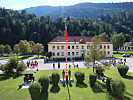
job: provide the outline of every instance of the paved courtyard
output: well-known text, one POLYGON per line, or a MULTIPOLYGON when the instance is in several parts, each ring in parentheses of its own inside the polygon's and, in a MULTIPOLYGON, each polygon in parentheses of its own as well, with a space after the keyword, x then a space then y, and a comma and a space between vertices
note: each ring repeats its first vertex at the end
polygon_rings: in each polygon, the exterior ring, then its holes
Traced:
MULTIPOLYGON (((55 69, 58 69, 58 63, 60 63, 60 69, 65 69, 66 67, 66 62, 53 62, 44 63, 44 60, 42 59, 32 59, 35 57, 31 57, 31 58, 23 60, 26 65, 27 61, 31 61, 29 62, 34 61, 36 61, 34 60, 38 61, 38 68, 39 70, 46 70, 53 69, 53 63, 55 64, 55 69)), ((129 67, 129 72, 133 72, 133 57, 127 58, 126 56, 127 63, 126 61, 126 65, 130 66, 129 67)), ((80 68, 87 67, 85 66, 84 65, 84 61, 74 61, 74 64, 77 65, 78 63, 78 67, 80 68)), ((0 63, 2 64, 6 64, 4 63, 8 62, 8 59, 0 59, 0 63)), ((70 63, 72 69, 73 68, 74 68, 73 62, 72 61, 68 61, 67 66, 68 64, 68 68, 70 63)), ((123 57, 122 57, 120 58, 115 58, 116 60, 117 63, 119 61, 117 60, 124 59, 123 57)), ((108 61, 113 59, 111 58, 110 59, 106 59, 102 61, 108 61)), ((37 68, 33 68, 32 70, 36 70, 37 68)), ((31 70, 32 69, 28 68, 27 70, 31 70)))

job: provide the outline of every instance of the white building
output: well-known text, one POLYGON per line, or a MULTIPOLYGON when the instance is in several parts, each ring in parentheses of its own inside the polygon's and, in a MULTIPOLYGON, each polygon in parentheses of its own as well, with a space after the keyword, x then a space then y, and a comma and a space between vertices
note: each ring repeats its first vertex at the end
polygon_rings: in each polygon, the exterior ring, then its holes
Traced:
POLYGON ((120 48, 119 49, 119 50, 124 51, 133 51, 133 41, 129 42, 125 42, 124 46, 120 48))
MULTIPOLYGON (((80 57, 89 56, 88 46, 89 42, 90 44, 91 42, 92 37, 86 36, 68 36, 67 39, 67 57, 69 58, 73 58, 80 57)), ((52 58, 65 58, 66 56, 66 41, 65 36, 57 36, 57 37, 52 40, 52 41, 48 43, 48 52, 52 52, 52 58)), ((104 50, 105 50, 106 56, 107 57, 112 57, 113 53, 113 46, 112 42, 110 42, 102 38, 101 37, 102 45, 101 49, 104 50)))

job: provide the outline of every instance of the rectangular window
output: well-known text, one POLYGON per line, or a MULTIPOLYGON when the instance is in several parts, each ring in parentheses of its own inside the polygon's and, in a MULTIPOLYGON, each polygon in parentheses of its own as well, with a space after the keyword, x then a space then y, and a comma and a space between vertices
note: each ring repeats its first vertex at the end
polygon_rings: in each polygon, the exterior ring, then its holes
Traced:
POLYGON ((59 46, 57 46, 57 50, 59 50, 59 46))
POLYGON ((108 48, 109 50, 109 46, 108 44, 108 48))
POLYGON ((70 46, 68 46, 68 49, 70 49, 70 46))
POLYGON ((79 46, 76 46, 76 49, 79 49, 79 46))
POLYGON ((57 56, 60 56, 60 53, 58 51, 57 56))
POLYGON ((100 45, 100 49, 102 49, 102 45, 100 45))
POLYGON ((106 46, 104 44, 104 49, 106 49, 106 46))
POLYGON ((68 52, 68 56, 70 56, 70 52, 68 52))
POLYGON ((62 49, 64 49, 64 46, 61 46, 62 49))
POLYGON ((74 56, 74 52, 72 52, 72 56, 74 56))
POLYGON ((72 46, 72 49, 74 49, 74 46, 72 46))
POLYGON ((110 54, 109 50, 108 52, 108 56, 110 54))
POLYGON ((79 55, 79 52, 76 52, 76 55, 79 55))
POLYGON ((82 46, 82 49, 84 49, 84 46, 82 46))
POLYGON ((53 56, 55 56, 55 53, 53 51, 53 56))
POLYGON ((87 46, 87 50, 89 47, 90 46, 87 46))
POLYGON ((55 46, 52 46, 52 49, 55 50, 55 46))
POLYGON ((61 52, 61 56, 64 56, 64 52, 61 52))

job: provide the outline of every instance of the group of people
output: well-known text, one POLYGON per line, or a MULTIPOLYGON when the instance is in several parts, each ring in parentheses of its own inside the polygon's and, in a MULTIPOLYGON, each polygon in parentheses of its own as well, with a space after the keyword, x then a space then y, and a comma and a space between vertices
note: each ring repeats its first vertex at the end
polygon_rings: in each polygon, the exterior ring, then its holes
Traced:
MULTIPOLYGON (((117 64, 118 63, 119 64, 124 64, 124 66, 126 62, 126 58, 118 60, 117 64)), ((113 64, 115 67, 116 64, 116 60, 114 58, 113 60, 113 64)))
POLYGON ((38 67, 38 61, 34 60, 36 61, 27 61, 27 68, 31 67, 30 66, 34 68, 37 67, 38 67))
MULTIPOLYGON (((79 67, 78 63, 77 65, 73 64, 74 69, 75 68, 79 68, 79 67)), ((53 63, 53 69, 55 69, 55 63, 53 63)), ((60 69, 60 63, 58 63, 58 69, 60 69)), ((71 65, 69 63, 69 68, 71 68, 71 65)))

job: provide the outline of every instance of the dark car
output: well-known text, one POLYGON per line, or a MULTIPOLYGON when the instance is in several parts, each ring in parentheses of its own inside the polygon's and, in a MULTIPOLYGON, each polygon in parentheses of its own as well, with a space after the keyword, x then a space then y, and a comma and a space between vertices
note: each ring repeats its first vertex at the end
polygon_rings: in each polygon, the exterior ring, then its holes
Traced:
POLYGON ((130 53, 126 53, 126 54, 121 55, 124 57, 130 57, 132 55, 130 53))
POLYGON ((44 59, 46 57, 40 57, 40 59, 44 59))

